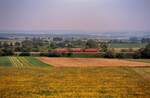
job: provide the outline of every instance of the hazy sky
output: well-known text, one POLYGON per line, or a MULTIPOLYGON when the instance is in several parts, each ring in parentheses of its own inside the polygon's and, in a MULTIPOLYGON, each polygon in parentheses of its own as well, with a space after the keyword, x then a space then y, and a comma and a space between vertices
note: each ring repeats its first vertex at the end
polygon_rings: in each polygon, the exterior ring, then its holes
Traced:
POLYGON ((0 0, 0 30, 54 30, 64 30, 93 31, 97 31, 101 32, 106 31, 150 31, 150 0, 0 0))

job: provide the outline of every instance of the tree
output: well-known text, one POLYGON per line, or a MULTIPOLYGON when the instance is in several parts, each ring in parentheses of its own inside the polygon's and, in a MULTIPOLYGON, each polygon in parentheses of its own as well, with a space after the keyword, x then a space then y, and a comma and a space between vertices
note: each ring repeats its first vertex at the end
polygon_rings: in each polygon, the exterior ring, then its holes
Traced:
POLYGON ((0 56, 3 56, 4 54, 4 53, 0 48, 0 56))
POLYGON ((98 44, 95 40, 89 39, 91 40, 88 40, 86 44, 86 48, 98 48, 98 44))
POLYGON ((21 45, 19 42, 15 42, 15 46, 18 47, 22 46, 21 45))
POLYGON ((141 56, 144 58, 150 58, 150 42, 141 52, 141 56))
POLYGON ((57 46, 55 45, 57 44, 53 42, 51 43, 50 44, 51 49, 55 49, 57 46))
POLYGON ((108 50, 108 43, 104 42, 102 42, 101 41, 100 46, 102 52, 107 52, 108 50))
POLYGON ((31 40, 27 40, 27 39, 22 42, 22 47, 21 51, 24 52, 31 52, 33 47, 33 42, 31 40))
POLYGON ((5 48, 1 50, 3 51, 3 55, 8 56, 15 54, 14 53, 13 49, 11 48, 5 48))
POLYGON ((18 55, 20 56, 30 56, 31 55, 30 52, 22 52, 22 53, 18 55))
POLYGON ((0 42, 0 48, 2 48, 2 42, 0 42))
POLYGON ((6 42, 3 43, 3 48, 8 48, 9 46, 10 45, 6 42))
POLYGON ((21 44, 19 42, 15 42, 14 47, 15 52, 21 51, 21 44))
POLYGON ((144 38, 140 41, 143 43, 150 43, 150 38, 144 38))
POLYGON ((115 53, 112 51, 109 51, 105 52, 105 53, 104 57, 107 58, 115 58, 115 53))

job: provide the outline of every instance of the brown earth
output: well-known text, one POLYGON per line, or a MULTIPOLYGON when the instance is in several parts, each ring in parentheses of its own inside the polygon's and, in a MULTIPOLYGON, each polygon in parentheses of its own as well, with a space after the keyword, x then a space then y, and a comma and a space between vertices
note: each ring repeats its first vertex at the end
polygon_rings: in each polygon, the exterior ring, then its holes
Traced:
POLYGON ((44 62, 52 65, 56 67, 93 67, 93 66, 95 67, 99 66, 103 67, 104 66, 124 66, 137 67, 150 66, 150 63, 138 62, 125 60, 115 59, 110 59, 94 58, 55 58, 43 57, 38 59, 40 59, 40 60, 44 62))

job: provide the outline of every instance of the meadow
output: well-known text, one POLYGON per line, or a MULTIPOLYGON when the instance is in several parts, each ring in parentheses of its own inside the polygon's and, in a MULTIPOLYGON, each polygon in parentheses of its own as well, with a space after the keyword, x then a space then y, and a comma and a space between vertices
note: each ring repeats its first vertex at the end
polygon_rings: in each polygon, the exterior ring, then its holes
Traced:
POLYGON ((142 43, 143 44, 136 43, 111 43, 110 46, 110 48, 143 48, 148 44, 144 44, 142 43))
MULTIPOLYGON (((52 67, 52 65, 49 65, 39 60, 39 58, 31 57, 0 57, 0 98, 150 98, 150 67, 110 67, 112 66, 106 67, 56 67, 52 67)), ((59 60, 55 61, 59 63, 59 60)))

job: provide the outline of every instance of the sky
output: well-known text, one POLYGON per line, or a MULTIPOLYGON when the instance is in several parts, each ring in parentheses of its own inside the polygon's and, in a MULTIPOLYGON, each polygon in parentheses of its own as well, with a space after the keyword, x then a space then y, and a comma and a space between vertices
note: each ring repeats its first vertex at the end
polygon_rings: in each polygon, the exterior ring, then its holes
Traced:
POLYGON ((52 30, 65 30, 86 31, 90 32, 93 31, 99 32, 114 31, 150 31, 150 0, 0 0, 0 31, 9 31, 13 30, 18 31, 31 31, 52 30))

